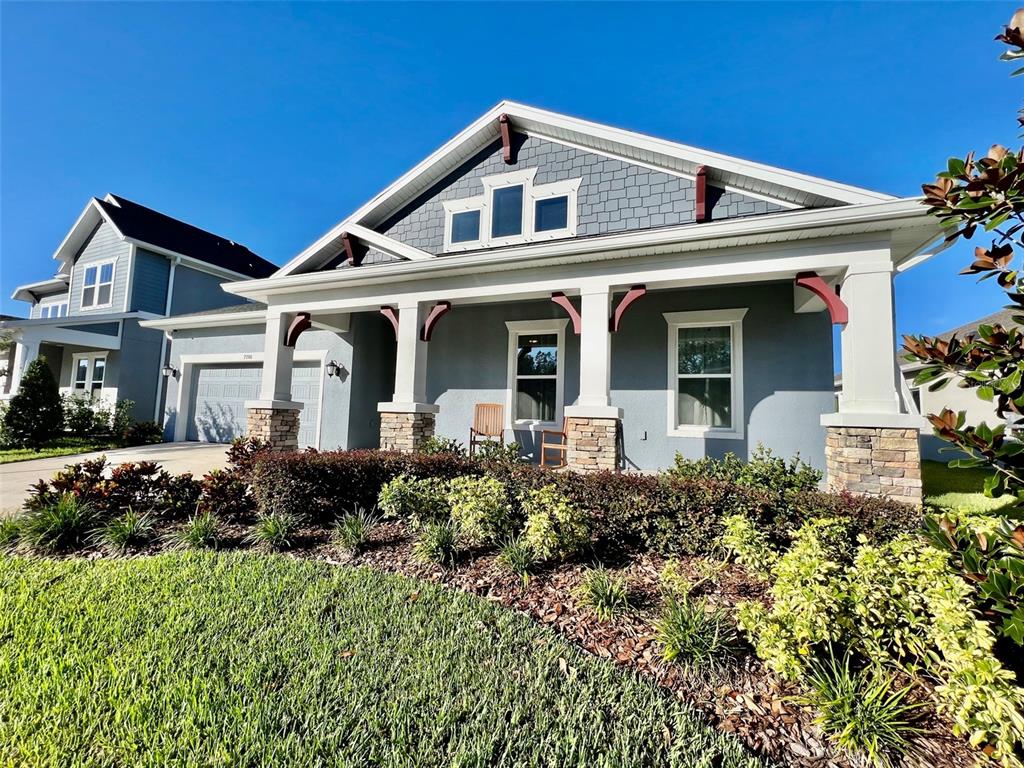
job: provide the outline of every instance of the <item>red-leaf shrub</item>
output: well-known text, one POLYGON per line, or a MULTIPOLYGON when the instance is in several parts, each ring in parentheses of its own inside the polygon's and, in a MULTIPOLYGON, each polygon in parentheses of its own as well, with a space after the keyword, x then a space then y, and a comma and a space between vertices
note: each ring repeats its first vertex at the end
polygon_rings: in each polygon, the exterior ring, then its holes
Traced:
POLYGON ((255 503, 249 491, 249 487, 236 470, 214 470, 204 476, 200 484, 200 492, 198 502, 198 513, 211 513, 220 519, 236 522, 248 522, 252 520, 255 510, 255 503))
POLYGON ((243 482, 250 482, 254 462, 272 449, 268 441, 257 438, 247 436, 234 439, 227 453, 228 468, 234 471, 243 482))

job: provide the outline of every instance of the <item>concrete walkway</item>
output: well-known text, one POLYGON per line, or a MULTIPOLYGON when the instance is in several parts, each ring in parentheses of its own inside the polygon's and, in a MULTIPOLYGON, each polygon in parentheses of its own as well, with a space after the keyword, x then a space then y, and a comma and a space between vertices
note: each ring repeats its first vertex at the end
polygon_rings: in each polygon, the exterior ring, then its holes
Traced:
POLYGON ((67 465, 106 454, 109 464, 149 461, 156 462, 173 475, 189 472, 198 478, 215 468, 223 468, 226 464, 227 445, 202 443, 169 443, 112 450, 100 452, 31 460, 0 465, 0 514, 9 513, 18 509, 27 494, 29 487, 41 478, 48 479, 67 465))

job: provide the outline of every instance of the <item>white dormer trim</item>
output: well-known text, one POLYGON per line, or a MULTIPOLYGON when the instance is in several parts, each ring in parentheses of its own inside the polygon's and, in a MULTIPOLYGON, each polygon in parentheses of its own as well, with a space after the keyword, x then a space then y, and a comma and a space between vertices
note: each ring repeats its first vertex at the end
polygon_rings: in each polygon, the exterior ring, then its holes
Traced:
POLYGON ((357 224, 351 224, 347 231, 352 235, 364 241, 379 250, 389 255, 395 256, 404 260, 416 261, 433 259, 434 255, 357 224))

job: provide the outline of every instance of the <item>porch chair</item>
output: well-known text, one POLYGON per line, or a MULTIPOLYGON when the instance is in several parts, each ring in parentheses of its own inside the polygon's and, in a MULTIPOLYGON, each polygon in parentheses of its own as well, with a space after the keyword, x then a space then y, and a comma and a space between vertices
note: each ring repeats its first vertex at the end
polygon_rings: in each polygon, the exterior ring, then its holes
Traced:
POLYGON ((564 419, 562 430, 542 430, 541 437, 541 446, 540 467, 558 469, 566 466, 567 458, 568 440, 567 436, 568 428, 568 419, 564 419), (548 465, 548 452, 553 452, 556 463, 548 465))
POLYGON ((469 452, 471 456, 475 453, 476 447, 482 443, 497 440, 504 446, 504 413, 503 405, 495 403, 477 403, 474 408, 473 424, 470 429, 469 452))

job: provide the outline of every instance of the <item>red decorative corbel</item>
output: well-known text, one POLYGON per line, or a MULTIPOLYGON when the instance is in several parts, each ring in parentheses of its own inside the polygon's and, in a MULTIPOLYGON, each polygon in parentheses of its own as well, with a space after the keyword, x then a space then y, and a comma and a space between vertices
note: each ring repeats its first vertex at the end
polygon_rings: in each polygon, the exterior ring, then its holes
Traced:
POLYGON ((510 165, 516 163, 513 156, 511 122, 509 116, 503 113, 499 116, 498 121, 502 142, 504 163, 510 165))
POLYGON ((844 325, 848 324, 848 308, 840 298, 837 291, 832 289, 816 272, 803 272, 796 275, 795 284, 809 290, 823 300, 830 314, 832 324, 844 325))
POLYGON ((287 330, 285 335, 284 346, 289 347, 294 347, 298 338, 301 334, 312 326, 311 320, 311 316, 309 312, 298 312, 287 330))
POLYGON ((380 314, 389 320, 394 330, 396 341, 398 340, 399 324, 398 312, 394 307, 385 305, 380 308, 380 314))
POLYGON ((342 235, 342 244, 348 261, 351 266, 360 266, 368 250, 368 246, 349 233, 345 231, 342 235))
POLYGON ((631 287, 618 303, 609 322, 609 330, 616 333, 619 329, 623 315, 630 305, 646 294, 646 287, 643 285, 636 285, 631 287))
POLYGON ((551 296, 552 301, 566 310, 572 321, 573 331, 575 335, 579 335, 581 331, 581 318, 579 313, 568 297, 562 292, 554 292, 551 296))
POLYGON ((451 310, 451 302, 447 301, 439 301, 433 306, 424 322, 420 335, 420 341, 429 342, 434 328, 439 319, 451 310))
POLYGON ((699 165, 696 170, 696 187, 695 222, 703 222, 707 220, 706 199, 706 181, 707 167, 704 165, 699 165))

